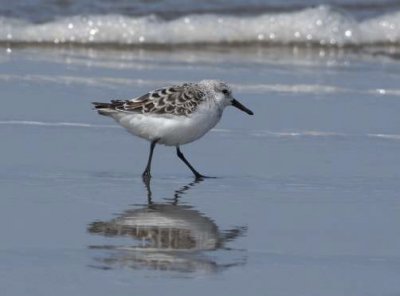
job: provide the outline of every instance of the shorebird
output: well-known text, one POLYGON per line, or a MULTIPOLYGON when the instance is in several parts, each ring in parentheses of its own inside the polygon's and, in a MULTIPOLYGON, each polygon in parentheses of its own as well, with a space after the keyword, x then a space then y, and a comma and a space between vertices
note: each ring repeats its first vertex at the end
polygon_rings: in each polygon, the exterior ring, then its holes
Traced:
POLYGON ((254 113, 239 102, 233 97, 231 88, 224 82, 213 80, 203 80, 197 83, 186 83, 157 89, 141 96, 130 100, 112 100, 108 103, 93 102, 95 108, 99 114, 111 117, 132 134, 150 141, 150 150, 147 164, 142 176, 144 180, 149 180, 151 176, 151 165, 154 148, 158 144, 176 147, 177 156, 187 165, 197 179, 207 178, 201 174, 190 164, 181 151, 180 146, 197 140, 215 126, 219 121, 225 108, 231 105, 250 115, 254 113))

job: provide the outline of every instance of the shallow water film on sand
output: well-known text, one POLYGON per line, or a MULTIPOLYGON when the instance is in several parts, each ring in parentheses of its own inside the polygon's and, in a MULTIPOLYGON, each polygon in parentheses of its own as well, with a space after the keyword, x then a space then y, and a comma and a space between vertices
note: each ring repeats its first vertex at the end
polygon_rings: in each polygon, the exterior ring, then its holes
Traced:
POLYGON ((211 1, 169 1, 139 2, 121 1, 112 6, 106 1, 72 1, 67 4, 42 0, 35 7, 31 2, 8 4, 0 9, 0 85, 2 106, 0 110, 0 233, 0 286, 2 295, 108 295, 216 295, 396 295, 400 293, 399 275, 400 271, 400 157, 400 86, 398 4, 390 1, 384 5, 360 1, 315 1, 293 0, 284 5, 277 1, 233 1, 226 5, 211 1), (250 117, 234 108, 227 107, 220 123, 199 141, 181 147, 185 155, 200 172, 217 178, 196 181, 185 165, 177 158, 174 147, 157 146, 154 154, 151 183, 143 183, 141 175, 147 160, 149 144, 129 134, 109 118, 99 116, 91 108, 90 102, 133 98, 160 87, 203 79, 221 79, 231 84, 236 98, 256 114, 250 117), (33 8, 52 7, 51 12, 33 8))

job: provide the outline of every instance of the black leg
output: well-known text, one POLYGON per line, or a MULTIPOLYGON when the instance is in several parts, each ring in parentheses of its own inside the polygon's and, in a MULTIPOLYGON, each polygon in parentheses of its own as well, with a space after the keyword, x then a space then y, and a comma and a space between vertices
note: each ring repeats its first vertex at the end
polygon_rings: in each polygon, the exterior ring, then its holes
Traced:
POLYGON ((193 173, 194 174, 196 179, 200 179, 207 178, 207 177, 202 175, 192 167, 192 166, 186 159, 181 151, 179 146, 176 147, 177 151, 177 155, 189 168, 193 173))
POLYGON ((142 175, 144 181, 151 179, 150 169, 151 171, 151 164, 153 153, 155 146, 158 141, 158 139, 156 140, 154 140, 151 142, 149 156, 147 164, 145 170, 142 175))

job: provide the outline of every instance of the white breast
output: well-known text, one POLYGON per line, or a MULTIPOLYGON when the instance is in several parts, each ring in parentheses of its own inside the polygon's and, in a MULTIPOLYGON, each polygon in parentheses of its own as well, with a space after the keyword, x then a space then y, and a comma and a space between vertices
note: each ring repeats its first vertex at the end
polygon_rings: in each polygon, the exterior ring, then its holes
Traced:
POLYGON ((189 116, 168 116, 152 114, 145 114, 123 113, 115 114, 114 119, 131 133, 142 138, 152 141, 156 139, 159 139, 158 143, 170 146, 176 146, 186 144, 196 140, 201 137, 218 123, 222 115, 222 109, 208 106, 202 106, 189 116))

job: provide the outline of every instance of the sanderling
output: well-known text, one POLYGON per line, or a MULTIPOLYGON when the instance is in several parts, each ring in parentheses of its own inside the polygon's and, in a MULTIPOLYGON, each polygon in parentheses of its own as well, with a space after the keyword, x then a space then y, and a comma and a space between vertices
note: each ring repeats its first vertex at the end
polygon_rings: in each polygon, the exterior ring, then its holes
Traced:
POLYGON ((180 149, 180 145, 186 144, 195 141, 201 137, 218 123, 225 107, 231 105, 251 115, 254 113, 237 101, 232 95, 232 90, 226 83, 214 80, 204 80, 197 83, 188 83, 163 88, 152 91, 142 96, 129 100, 113 100, 109 103, 92 102, 99 114, 111 117, 133 134, 151 142, 148 161, 142 179, 150 179, 151 162, 154 149, 157 143, 176 147, 177 155, 189 168, 197 179, 204 178, 186 159, 180 149))

